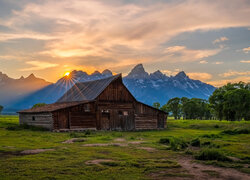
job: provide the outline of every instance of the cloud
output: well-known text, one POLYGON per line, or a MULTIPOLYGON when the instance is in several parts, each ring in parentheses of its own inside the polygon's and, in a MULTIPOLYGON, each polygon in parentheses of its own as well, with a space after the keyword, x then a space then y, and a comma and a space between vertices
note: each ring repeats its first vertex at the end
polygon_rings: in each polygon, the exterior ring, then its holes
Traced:
POLYGON ((219 74, 219 76, 224 77, 241 76, 244 76, 249 75, 250 77, 250 71, 240 72, 231 70, 227 72, 222 74, 219 74))
MULTIPOLYGON (((19 10, 13 10, 13 15, 0 21, 0 24, 13 30, 13 33, 0 33, 1 41, 20 38, 29 38, 46 40, 46 49, 45 53, 54 57, 77 57, 90 55, 104 57, 115 57, 121 53, 114 48, 118 46, 128 47, 130 49, 126 55, 120 57, 124 59, 128 56, 138 56, 136 52, 142 54, 150 50, 152 59, 160 52, 156 50, 162 47, 162 43, 166 42, 180 33, 201 30, 205 30, 218 29, 230 27, 240 27, 245 26, 249 27, 250 23, 248 19, 249 10, 246 1, 242 0, 228 2, 227 0, 215 1, 212 4, 209 0, 199 1, 182 1, 160 2, 150 1, 150 6, 143 3, 123 3, 123 1, 109 1, 89 0, 84 1, 72 0, 70 2, 66 0, 57 1, 53 0, 46 0, 39 4, 32 1, 19 10), (232 13, 237 7, 237 13, 232 13)), ((225 41, 227 37, 221 37, 218 41, 225 41)))
POLYGON ((211 79, 212 77, 212 75, 208 73, 197 72, 193 72, 191 73, 187 73, 188 76, 193 79, 197 79, 202 81, 206 81, 211 79))
POLYGON ((245 48, 241 49, 244 51, 242 52, 249 53, 250 49, 250 47, 245 48))
POLYGON ((244 82, 250 82, 250 76, 240 76, 242 77, 238 77, 231 79, 219 80, 206 82, 214 86, 219 87, 220 87, 228 83, 236 83, 241 81, 244 82))
POLYGON ((209 63, 205 60, 202 60, 198 63, 202 64, 206 64, 209 63))
POLYGON ((32 67, 21 69, 19 70, 22 71, 30 71, 43 70, 49 68, 57 67, 59 65, 57 64, 47 62, 39 61, 27 61, 26 64, 31 65, 32 65, 32 67))
MULTIPOLYGON (((26 3, 17 8, 13 8, 8 15, 0 18, 0 25, 9 31, 0 31, 0 45, 4 43, 14 43, 17 39, 21 40, 25 39, 42 41, 41 49, 34 52, 27 52, 23 57, 23 63, 31 57, 40 62, 55 60, 58 65, 68 64, 73 67, 74 64, 80 67, 91 69, 101 69, 105 66, 114 68, 115 71, 127 69, 137 63, 145 63, 152 64, 158 62, 163 64, 167 62, 176 63, 192 62, 196 61, 201 63, 205 63, 207 57, 213 56, 222 51, 223 44, 218 44, 218 49, 196 49, 180 44, 177 46, 166 47, 166 44, 173 38, 185 32, 208 31, 227 28, 242 27, 250 27, 250 22, 248 17, 250 12, 249 5, 249 1, 245 0, 232 1, 224 0, 205 0, 201 1, 193 0, 169 1, 158 1, 148 0, 147 2, 140 0, 136 1, 112 0, 103 1, 99 0, 86 0, 82 1, 76 0, 49 0, 37 1, 25 0, 26 3)), ((41 66, 29 64, 34 66, 23 70, 41 69, 41 66)), ((227 37, 219 37, 219 41, 226 41, 227 37)), ((19 48, 12 46, 14 51, 19 48)), ((12 3, 23 4, 14 1, 12 3)))
POLYGON ((214 44, 222 42, 230 40, 226 37, 221 37, 213 41, 213 45, 214 44))
MULTIPOLYGON (((187 47, 183 46, 171 46, 173 47, 169 47, 164 50, 165 56, 170 57, 168 58, 173 60, 171 61, 175 61, 188 62, 195 61, 211 56, 216 55, 219 51, 220 53, 220 49, 205 50, 189 49, 187 47)), ((203 60, 199 61, 202 62, 206 62, 203 60)))
POLYGON ((176 70, 162 70, 160 71, 168 76, 174 76, 181 71, 178 69, 174 69, 176 70))
POLYGON ((217 61, 217 62, 212 63, 218 65, 225 63, 221 61, 217 61))
POLYGON ((250 63, 250 60, 242 60, 239 62, 244 63, 250 63))

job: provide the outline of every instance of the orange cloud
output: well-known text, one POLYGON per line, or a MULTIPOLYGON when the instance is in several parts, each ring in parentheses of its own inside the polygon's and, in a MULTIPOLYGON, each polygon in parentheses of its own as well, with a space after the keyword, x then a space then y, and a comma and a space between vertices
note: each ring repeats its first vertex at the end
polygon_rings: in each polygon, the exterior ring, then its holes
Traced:
POLYGON ((241 76, 250 75, 250 71, 241 72, 235 71, 230 70, 230 71, 227 72, 222 74, 219 74, 219 76, 224 77, 241 76))
POLYGON ((210 80, 212 77, 212 75, 208 73, 196 72, 192 72, 194 73, 187 73, 187 74, 190 78, 199 80, 204 81, 210 80))
POLYGON ((41 61, 28 61, 25 63, 32 66, 32 67, 21 69, 19 70, 22 71, 28 71, 43 70, 49 68, 55 67, 59 65, 58 64, 52 63, 41 61))

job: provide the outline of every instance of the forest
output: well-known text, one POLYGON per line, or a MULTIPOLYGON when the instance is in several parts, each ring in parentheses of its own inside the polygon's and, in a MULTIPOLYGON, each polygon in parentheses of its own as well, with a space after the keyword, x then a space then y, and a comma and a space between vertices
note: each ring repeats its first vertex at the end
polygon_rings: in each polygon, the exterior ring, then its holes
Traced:
POLYGON ((216 89, 213 93, 208 100, 196 98, 192 98, 190 99, 186 97, 181 98, 177 97, 170 99, 166 104, 161 106, 160 103, 156 102, 153 105, 153 107, 157 108, 169 113, 169 116, 173 116, 175 120, 176 119, 199 119, 201 120, 208 119, 206 120, 213 119, 234 121, 237 120, 250 120, 250 83, 238 82, 240 83, 228 83, 228 84, 216 89))

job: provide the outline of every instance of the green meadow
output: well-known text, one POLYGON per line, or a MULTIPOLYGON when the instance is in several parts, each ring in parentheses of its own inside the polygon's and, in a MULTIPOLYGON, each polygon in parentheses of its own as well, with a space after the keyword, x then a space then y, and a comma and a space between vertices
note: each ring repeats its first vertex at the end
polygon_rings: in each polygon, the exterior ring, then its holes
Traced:
POLYGON ((195 171, 200 172, 199 177, 224 177, 222 169, 232 172, 232 177, 238 172, 241 177, 250 177, 250 121, 237 121, 231 122, 227 121, 207 120, 168 120, 166 130, 159 130, 130 132, 96 131, 55 133, 32 127, 18 125, 18 116, 0 116, 0 179, 110 179, 156 179, 179 178, 192 179, 196 177, 195 171), (49 149, 49 151, 31 153, 26 150, 36 150, 38 149, 49 149), (184 167, 190 164, 192 166, 203 167, 200 169, 190 170, 184 167), (207 170, 204 167, 212 168, 207 170))

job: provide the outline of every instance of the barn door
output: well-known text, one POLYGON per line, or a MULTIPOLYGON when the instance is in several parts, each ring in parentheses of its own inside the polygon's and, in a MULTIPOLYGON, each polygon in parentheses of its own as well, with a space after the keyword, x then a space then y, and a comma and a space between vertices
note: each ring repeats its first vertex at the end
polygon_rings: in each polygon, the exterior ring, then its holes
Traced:
POLYGON ((130 130, 134 129, 134 120, 132 111, 125 110, 121 111, 122 110, 118 111, 119 116, 119 120, 121 127, 122 130, 130 130))
POLYGON ((101 110, 101 129, 104 130, 109 130, 110 128, 110 112, 107 110, 101 110))
POLYGON ((58 121, 59 129, 69 129, 69 119, 68 116, 69 118, 68 112, 59 112, 58 121))

